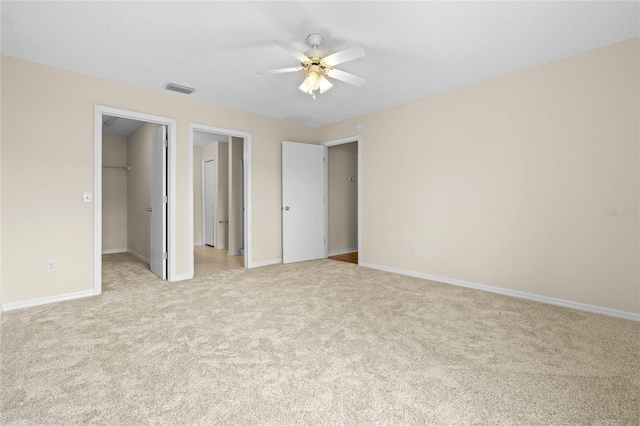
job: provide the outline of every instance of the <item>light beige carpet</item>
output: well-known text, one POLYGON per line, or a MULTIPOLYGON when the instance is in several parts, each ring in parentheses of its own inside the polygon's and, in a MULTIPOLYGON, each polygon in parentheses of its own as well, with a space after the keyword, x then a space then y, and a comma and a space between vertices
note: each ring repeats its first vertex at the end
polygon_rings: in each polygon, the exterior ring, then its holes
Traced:
POLYGON ((310 424, 522 424, 638 424, 640 413, 640 324, 627 321, 376 271, 341 262, 325 260, 219 273, 186 282, 168 283, 156 280, 142 263, 127 255, 110 255, 105 257, 104 292, 101 296, 8 312, 1 319, 1 425, 64 425, 87 424, 117 425, 310 424))

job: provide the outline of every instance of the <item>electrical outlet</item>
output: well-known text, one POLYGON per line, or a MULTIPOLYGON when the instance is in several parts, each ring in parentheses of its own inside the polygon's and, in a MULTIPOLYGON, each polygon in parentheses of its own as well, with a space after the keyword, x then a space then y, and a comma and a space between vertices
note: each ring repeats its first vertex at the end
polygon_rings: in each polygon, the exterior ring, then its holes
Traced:
POLYGON ((410 248, 411 255, 412 254, 416 254, 417 252, 417 248, 416 244, 412 244, 410 248))
POLYGON ((54 260, 48 260, 46 263, 46 272, 55 272, 56 270, 56 261, 54 260))

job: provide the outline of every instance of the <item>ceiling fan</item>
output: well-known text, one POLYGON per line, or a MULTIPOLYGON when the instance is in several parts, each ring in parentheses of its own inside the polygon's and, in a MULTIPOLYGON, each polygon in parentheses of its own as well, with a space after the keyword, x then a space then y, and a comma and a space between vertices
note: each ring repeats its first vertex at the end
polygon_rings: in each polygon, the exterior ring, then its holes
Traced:
POLYGON ((323 39, 321 35, 316 33, 312 33, 306 37, 306 42, 312 49, 303 54, 296 48, 288 42, 282 41, 273 41, 279 46, 300 61, 301 66, 263 71, 256 72, 259 74, 275 74, 302 71, 303 70, 307 73, 306 78, 299 88, 302 92, 312 95, 314 100, 316 97, 316 91, 320 91, 321 94, 332 88, 333 84, 329 81, 328 77, 335 79, 360 87, 366 83, 366 79, 334 68, 337 65, 365 56, 365 52, 363 48, 359 46, 353 46, 324 57, 318 49, 323 39))

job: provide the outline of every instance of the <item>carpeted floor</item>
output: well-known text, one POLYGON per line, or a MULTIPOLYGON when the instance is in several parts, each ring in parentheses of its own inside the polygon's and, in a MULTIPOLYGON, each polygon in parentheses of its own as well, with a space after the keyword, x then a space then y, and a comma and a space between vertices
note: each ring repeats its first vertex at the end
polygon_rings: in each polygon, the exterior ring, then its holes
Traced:
POLYGON ((640 417, 640 324, 633 322, 367 269, 347 263, 325 260, 218 273, 184 282, 168 283, 157 280, 141 262, 126 254, 105 256, 103 295, 94 297, 4 313, 0 330, 0 425, 100 425, 327 424, 516 424, 520 425, 601 424, 638 424, 640 417))

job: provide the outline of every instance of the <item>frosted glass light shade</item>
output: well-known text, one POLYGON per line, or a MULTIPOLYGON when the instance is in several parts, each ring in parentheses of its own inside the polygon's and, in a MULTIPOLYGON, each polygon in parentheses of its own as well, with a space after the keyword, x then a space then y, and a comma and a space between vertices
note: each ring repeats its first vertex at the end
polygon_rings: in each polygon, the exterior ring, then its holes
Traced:
POLYGON ((314 92, 308 88, 306 84, 306 79, 305 82, 304 82, 299 86, 299 90, 300 90, 307 94, 311 94, 314 92))
POLYGON ((305 80, 305 84, 307 88, 313 91, 318 89, 320 85, 320 81, 321 77, 317 72, 313 71, 312 71, 307 74, 307 76, 305 80))
POLYGON ((319 83, 319 87, 321 95, 322 94, 329 90, 333 87, 333 85, 328 79, 323 76, 320 76, 319 83))

